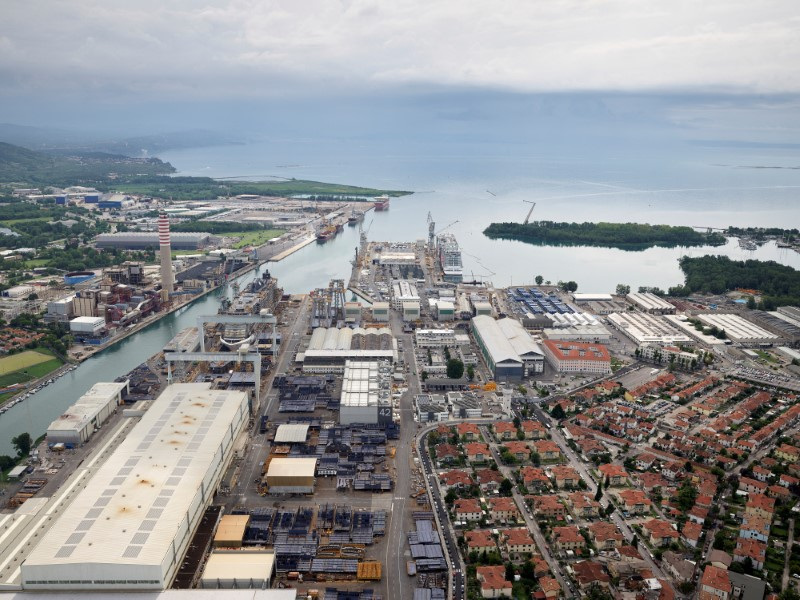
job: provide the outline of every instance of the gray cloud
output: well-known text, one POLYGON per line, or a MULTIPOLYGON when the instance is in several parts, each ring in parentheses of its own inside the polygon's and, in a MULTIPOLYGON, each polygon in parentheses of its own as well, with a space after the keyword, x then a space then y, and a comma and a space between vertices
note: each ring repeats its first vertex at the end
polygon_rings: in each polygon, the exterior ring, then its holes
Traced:
POLYGON ((525 92, 595 90, 639 91, 702 90, 759 93, 796 93, 800 91, 800 12, 796 0, 670 0, 510 0, 502 2, 407 0, 327 0, 198 2, 191 0, 72 0, 8 0, 0 5, 0 94, 64 93, 173 98, 255 97, 327 92, 352 92, 420 87, 471 87, 525 92))

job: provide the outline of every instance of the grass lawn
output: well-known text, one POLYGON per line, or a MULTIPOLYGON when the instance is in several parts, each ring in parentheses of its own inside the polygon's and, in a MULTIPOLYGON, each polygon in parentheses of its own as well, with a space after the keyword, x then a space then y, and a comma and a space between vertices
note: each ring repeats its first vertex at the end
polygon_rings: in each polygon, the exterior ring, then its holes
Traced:
POLYGON ((24 262, 25 267, 30 269, 47 266, 50 261, 47 259, 32 259, 24 262))
POLYGON ((0 375, 4 375, 41 363, 51 360, 53 355, 44 351, 41 352, 32 350, 28 350, 23 352, 5 357, 0 360, 0 375))
POLYGON ((279 236, 285 232, 283 230, 272 229, 268 230, 261 230, 237 232, 227 232, 223 234, 226 237, 241 237, 240 241, 232 246, 237 249, 252 245, 257 246, 265 243, 271 239, 279 236))
MULTIPOLYGON (((18 383, 22 383, 43 377, 62 366, 63 362, 59 359, 55 357, 46 349, 41 349, 37 351, 28 351, 0 359, 0 365, 4 368, 14 363, 7 363, 5 362, 19 357, 27 358, 28 361, 20 360, 16 361, 17 364, 28 363, 12 371, 4 370, 0 376, 0 389, 18 383), (31 363, 30 360, 36 360, 40 362, 31 363), (25 357, 25 355, 32 355, 34 356, 25 357)), ((0 406, 18 392, 19 391, 15 391, 2 394, 0 394, 0 406)))
POLYGON ((37 217, 39 218, 34 218, 12 219, 0 221, 0 224, 7 226, 12 226, 15 224, 31 222, 48 222, 54 219, 51 217, 37 217))

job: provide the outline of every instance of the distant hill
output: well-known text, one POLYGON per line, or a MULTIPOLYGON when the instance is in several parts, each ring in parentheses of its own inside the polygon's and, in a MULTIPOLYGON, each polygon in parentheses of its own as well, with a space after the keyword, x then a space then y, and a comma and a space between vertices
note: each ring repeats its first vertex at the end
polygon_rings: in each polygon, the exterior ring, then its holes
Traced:
POLYGON ((172 173, 176 170, 170 164, 154 158, 148 159, 131 158, 126 156, 96 152, 69 152, 54 154, 35 151, 0 141, 0 182, 5 183, 64 186, 73 185, 87 185, 96 186, 102 189, 115 181, 138 175, 162 175, 172 173))
POLYGON ((227 134, 201 129, 184 130, 155 134, 149 134, 130 136, 89 131, 71 131, 53 128, 28 126, 5 123, 0 123, 0 140, 34 150, 48 152, 56 151, 70 153, 103 152, 139 158, 156 155, 166 150, 242 143, 239 139, 227 134))

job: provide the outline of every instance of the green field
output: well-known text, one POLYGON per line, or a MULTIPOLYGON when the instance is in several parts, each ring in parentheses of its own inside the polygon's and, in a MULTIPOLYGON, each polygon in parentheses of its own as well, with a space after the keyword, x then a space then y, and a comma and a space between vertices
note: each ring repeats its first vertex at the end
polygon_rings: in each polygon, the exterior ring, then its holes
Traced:
POLYGON ((53 358, 52 354, 29 350, 23 352, 5 357, 0 360, 0 375, 4 375, 41 363, 51 360, 53 358))
POLYGON ((9 227, 19 223, 40 222, 48 222, 53 220, 53 218, 48 216, 46 217, 26 218, 16 219, 12 219, 0 221, 1 225, 9 227))
POLYGON ((285 232, 282 230, 269 229, 271 230, 262 230, 235 232, 227 232, 221 235, 228 237, 241 237, 240 241, 232 246, 237 249, 252 245, 253 246, 261 245, 274 238, 279 236, 285 232))

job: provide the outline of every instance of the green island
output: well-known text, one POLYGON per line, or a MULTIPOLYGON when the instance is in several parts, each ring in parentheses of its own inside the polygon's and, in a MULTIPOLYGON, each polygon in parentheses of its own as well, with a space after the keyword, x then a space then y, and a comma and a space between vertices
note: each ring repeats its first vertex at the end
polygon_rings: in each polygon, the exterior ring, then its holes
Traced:
POLYGON ((609 223, 605 222, 593 223, 575 223, 547 221, 538 221, 526 224, 508 222, 492 223, 484 230, 484 234, 491 239, 508 239, 543 245, 581 245, 611 247, 626 250, 642 250, 653 247, 698 246, 720 246, 726 243, 726 237, 719 233, 701 233, 688 226, 655 225, 634 223, 609 223))
POLYGON ((800 304, 800 271, 773 261, 762 261, 756 260, 736 261, 724 256, 707 255, 700 257, 684 257, 680 259, 679 264, 685 276, 685 285, 670 288, 669 295, 684 296, 700 292, 718 294, 737 289, 757 290, 761 295, 758 303, 754 297, 748 303, 751 308, 759 308, 763 310, 773 310, 779 306, 800 304))

